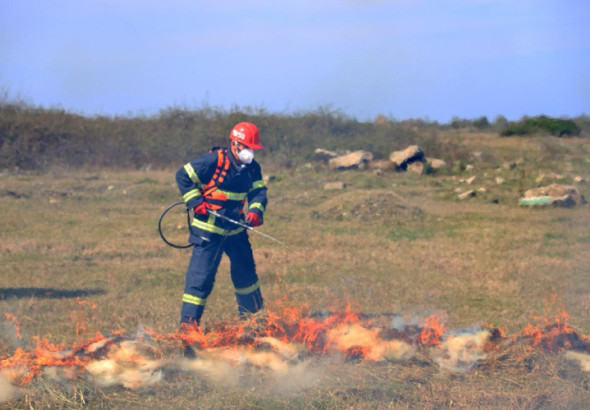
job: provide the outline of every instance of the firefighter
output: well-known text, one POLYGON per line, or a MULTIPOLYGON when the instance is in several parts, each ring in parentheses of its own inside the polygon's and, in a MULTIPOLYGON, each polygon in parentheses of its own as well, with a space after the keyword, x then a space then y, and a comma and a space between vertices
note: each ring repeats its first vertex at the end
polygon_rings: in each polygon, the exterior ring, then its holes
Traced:
POLYGON ((259 130, 253 123, 243 122, 236 125, 230 132, 230 147, 214 147, 209 152, 184 165, 176 174, 177 185, 189 210, 194 210, 194 216, 190 232, 189 242, 194 245, 186 276, 184 293, 182 299, 181 326, 190 325, 198 326, 204 311, 207 299, 213 288, 217 270, 224 251, 228 256, 231 264, 230 271, 240 316, 256 313, 263 307, 263 300, 247 230, 210 214, 207 210, 213 210, 219 214, 254 227, 262 225, 263 217, 267 204, 266 187, 263 181, 260 166, 254 159, 254 150, 263 148, 259 140, 259 130), (246 199, 248 203, 247 213, 243 213, 246 199))

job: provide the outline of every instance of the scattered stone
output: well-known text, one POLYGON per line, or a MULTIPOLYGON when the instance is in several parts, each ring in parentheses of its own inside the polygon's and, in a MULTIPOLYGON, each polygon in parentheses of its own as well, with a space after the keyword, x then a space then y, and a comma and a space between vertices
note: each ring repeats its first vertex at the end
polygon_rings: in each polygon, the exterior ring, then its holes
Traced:
POLYGON ((338 155, 336 152, 325 150, 326 149, 317 148, 314 152, 314 157, 315 159, 320 161, 327 162, 332 159, 338 157, 338 155))
POLYGON ((123 189, 122 194, 126 196, 128 194, 126 190, 124 190, 123 189))
POLYGON ((302 166, 304 167, 302 168, 309 169, 313 168, 313 165, 310 163, 306 163, 302 166))
POLYGON ((372 161, 373 157, 372 153, 365 151, 359 150, 346 155, 334 158, 329 160, 329 168, 332 170, 358 169, 362 169, 365 167, 365 163, 372 161))
POLYGON ((505 182, 505 179, 501 177, 498 177, 495 179, 496 183, 496 184, 501 185, 505 182))
POLYGON ((473 165, 469 164, 470 165, 467 165, 465 169, 466 169, 467 172, 472 172, 476 169, 475 168, 473 165))
POLYGON ((521 157, 519 158, 515 161, 516 166, 517 165, 521 165, 525 163, 526 162, 524 158, 525 157, 521 157))
POLYGON ((58 200, 54 198, 50 198, 49 200, 49 204, 56 204, 60 202, 58 200))
POLYGON ((416 161, 418 162, 413 162, 407 165, 407 170, 415 173, 420 175, 423 173, 424 169, 424 164, 421 162, 416 161))
POLYGON ((483 154, 483 152, 473 152, 472 155, 474 158, 478 160, 482 158, 483 154))
POLYGON ((430 165, 432 168, 436 170, 444 167, 447 165, 446 161, 440 159, 432 158, 427 158, 426 160, 430 165))
POLYGON ((478 192, 484 193, 487 192, 486 188, 482 187, 481 186, 478 190, 478 192))
POLYGON ((395 169, 395 164, 388 160, 379 160, 377 161, 372 161, 368 163, 368 167, 372 169, 390 170, 395 169))
POLYGON ((336 181, 338 182, 329 182, 324 185, 324 190, 342 190, 346 188, 346 184, 340 181, 336 181))
POLYGON ((272 174, 267 174, 269 175, 263 175, 263 180, 265 184, 267 184, 271 182, 276 180, 276 176, 272 174))
POLYGON ((115 189, 115 186, 112 185, 107 187, 108 191, 111 191, 115 189))
POLYGON ((545 177, 545 175, 544 174, 541 174, 536 178, 535 182, 538 183, 542 183, 544 181, 545 177))
POLYGON ((467 178, 465 182, 470 185, 472 185, 476 179, 476 176, 471 176, 473 177, 467 178))
POLYGON ((493 204, 499 204, 499 200, 496 198, 493 199, 489 201, 488 202, 488 203, 493 204))
POLYGON ((424 161, 424 153, 421 148, 415 145, 411 146, 408 146, 405 150, 397 151, 391 153, 389 158, 391 162, 393 162, 398 170, 406 170, 408 165, 412 163, 417 161, 422 162, 424 161))
POLYGON ((580 176, 576 176, 574 179, 574 182, 577 183, 586 183, 586 179, 580 176))
POLYGON ((507 169, 505 170, 510 170, 514 169, 517 165, 516 162, 512 161, 510 162, 506 162, 503 164, 503 168, 507 169))
POLYGON ((525 192, 524 197, 520 200, 520 205, 525 206, 531 206, 535 205, 540 206, 547 206, 564 207, 568 208, 587 203, 584 197, 576 187, 567 185, 552 184, 545 187, 531 189, 525 192))
POLYGON ((458 195, 458 197, 460 200, 464 200, 476 196, 476 191, 474 190, 470 190, 458 195))
POLYGON ((381 177, 384 173, 382 169, 380 168, 376 168, 378 169, 374 169, 373 174, 373 175, 381 177))
POLYGON ((458 193, 462 193, 463 192, 463 188, 458 187, 454 189, 454 192, 458 193))
POLYGON ((463 183, 465 182, 465 178, 460 178, 458 181, 458 182, 463 183))

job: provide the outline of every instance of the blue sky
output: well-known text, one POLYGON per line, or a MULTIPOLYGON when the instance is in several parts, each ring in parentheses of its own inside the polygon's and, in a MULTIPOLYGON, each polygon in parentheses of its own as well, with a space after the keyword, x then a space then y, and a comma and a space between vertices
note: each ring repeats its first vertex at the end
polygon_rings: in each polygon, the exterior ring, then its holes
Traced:
POLYGON ((573 116, 590 110, 590 4, 588 0, 347 0, 250 1, 126 0, 61 1, 0 0, 0 85, 27 98, 30 102, 48 107, 57 106, 86 114, 151 114, 170 105, 200 106, 204 101, 213 106, 254 105, 277 111, 305 110, 328 104, 362 120, 382 113, 396 118, 423 117, 446 122, 454 115, 465 117, 504 115, 511 119, 540 114, 573 116))

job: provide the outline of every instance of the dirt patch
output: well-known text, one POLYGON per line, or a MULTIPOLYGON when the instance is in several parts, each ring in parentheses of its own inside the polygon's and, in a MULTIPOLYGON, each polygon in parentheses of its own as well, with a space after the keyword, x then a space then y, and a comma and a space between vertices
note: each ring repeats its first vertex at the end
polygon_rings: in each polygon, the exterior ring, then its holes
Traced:
POLYGON ((337 195, 325 201, 316 207, 310 214, 310 217, 333 220, 340 220, 354 218, 364 221, 379 220, 393 218, 407 220, 420 220, 424 218, 424 213, 420 208, 410 205, 400 196, 394 192, 386 191, 376 191, 358 190, 337 195))

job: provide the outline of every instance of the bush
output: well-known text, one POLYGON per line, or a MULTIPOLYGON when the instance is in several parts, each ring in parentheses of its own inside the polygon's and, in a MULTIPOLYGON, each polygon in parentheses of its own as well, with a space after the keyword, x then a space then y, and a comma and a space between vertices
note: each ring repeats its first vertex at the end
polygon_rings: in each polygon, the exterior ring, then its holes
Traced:
POLYGON ((546 116, 538 116, 540 117, 527 118, 517 123, 511 125, 500 134, 503 136, 511 136, 516 135, 521 136, 547 133, 551 135, 560 137, 565 136, 580 136, 581 129, 573 120, 566 120, 548 117, 546 116))
POLYGON ((205 107, 193 110, 171 107, 163 110, 154 116, 120 117, 95 116, 87 117, 55 109, 45 109, 28 106, 22 103, 8 103, 0 101, 0 168, 44 169, 53 165, 72 167, 90 166, 138 168, 150 165, 161 168, 177 167, 214 146, 226 146, 230 130, 237 122, 250 121, 258 125, 265 149, 256 154, 277 166, 287 166, 312 159, 314 148, 321 147, 332 150, 367 150, 373 152, 377 159, 387 157, 390 152, 414 144, 421 145, 431 156, 440 156, 449 148, 440 144, 434 131, 417 133, 413 125, 390 121, 378 124, 371 122, 361 122, 329 107, 290 114, 271 113, 263 109, 250 107, 227 110, 205 107))

